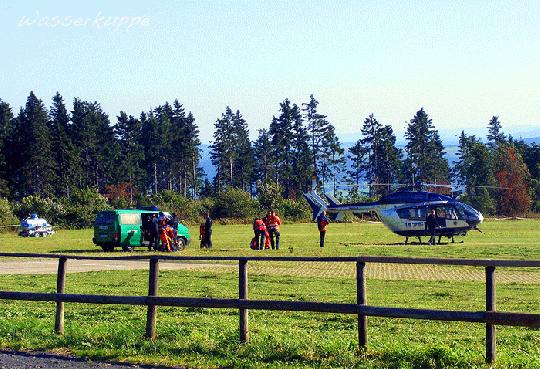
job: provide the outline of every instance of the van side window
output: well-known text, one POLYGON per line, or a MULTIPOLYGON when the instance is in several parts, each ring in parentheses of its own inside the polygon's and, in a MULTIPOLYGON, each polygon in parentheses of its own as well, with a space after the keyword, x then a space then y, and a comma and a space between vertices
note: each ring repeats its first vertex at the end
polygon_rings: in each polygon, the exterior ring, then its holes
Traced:
POLYGON ((121 213, 120 216, 120 224, 125 225, 141 225, 141 218, 140 213, 121 213))

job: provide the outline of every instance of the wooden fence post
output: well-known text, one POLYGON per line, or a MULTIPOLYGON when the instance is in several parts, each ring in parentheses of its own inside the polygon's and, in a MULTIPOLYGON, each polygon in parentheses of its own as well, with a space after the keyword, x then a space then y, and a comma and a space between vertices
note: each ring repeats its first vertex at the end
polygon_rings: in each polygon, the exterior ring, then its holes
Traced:
MULTIPOLYGON (((65 281, 66 271, 65 267, 66 267, 67 258, 61 257, 59 260, 57 278, 57 293, 61 294, 65 293, 65 281)), ((55 333, 62 335, 64 332, 64 302, 57 302, 55 320, 55 333)))
MULTIPOLYGON (((365 275, 364 271, 365 267, 365 262, 357 261, 356 265, 357 273, 357 305, 366 305, 366 292, 365 275)), ((367 316, 358 313, 358 327, 359 349, 365 349, 367 345, 367 316)))
MULTIPOLYGON (((239 261, 239 300, 245 300, 248 298, 247 277, 247 259, 241 258, 239 261)), ((248 309, 240 308, 239 311, 239 322, 240 338, 240 342, 245 344, 249 343, 249 337, 248 314, 248 309)))
MULTIPOLYGON (((486 311, 495 311, 495 280, 494 276, 495 268, 494 266, 489 266, 485 268, 486 274, 486 311)), ((495 361, 496 353, 496 329, 495 325, 486 322, 486 362, 491 363, 495 361)))
MULTIPOLYGON (((158 287, 159 265, 159 258, 155 257, 150 258, 149 277, 149 283, 148 296, 158 296, 158 287)), ((156 325, 157 311, 157 306, 149 304, 148 306, 147 315, 146 332, 145 336, 148 338, 154 338, 155 336, 156 325)))

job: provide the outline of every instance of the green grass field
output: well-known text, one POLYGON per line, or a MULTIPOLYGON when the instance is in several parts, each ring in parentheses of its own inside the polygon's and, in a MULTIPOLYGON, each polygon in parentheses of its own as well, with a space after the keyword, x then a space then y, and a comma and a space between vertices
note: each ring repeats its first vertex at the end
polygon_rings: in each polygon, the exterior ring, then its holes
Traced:
MULTIPOLYGON (((157 339, 145 340, 146 307, 135 306, 66 304, 65 334, 61 336, 53 334, 55 303, 4 301, 0 303, 0 347, 24 350, 43 350, 69 353, 92 360, 128 361, 158 365, 186 365, 193 368, 485 368, 485 326, 481 324, 398 319, 368 318, 368 349, 359 353, 356 316, 321 313, 254 311, 249 312, 250 344, 239 345, 237 310, 158 307, 157 339)), ((318 233, 315 224, 286 224, 281 227, 281 250, 253 251, 248 246, 253 233, 248 225, 214 225, 213 250, 200 250, 198 246, 198 226, 189 227, 194 241, 185 250, 174 255, 197 256, 356 256, 360 255, 500 259, 539 259, 540 220, 487 221, 480 227, 484 233, 472 232, 467 237, 457 237, 453 244, 444 239, 441 245, 403 244, 404 238, 393 234, 377 223, 330 224, 325 248, 318 247, 318 233)), ((482 280, 468 280, 467 276, 476 272, 475 268, 443 267, 428 271, 433 278, 421 278, 418 269, 402 274, 389 270, 390 278, 367 275, 368 305, 458 310, 484 310, 485 286, 482 280)), ((356 299, 354 266, 261 261, 248 264, 250 299, 355 303, 356 299)), ((160 271, 159 294, 165 296, 238 298, 238 268, 206 268, 192 271, 160 271)), ((62 253, 88 255, 125 256, 122 251, 106 254, 92 244, 92 230, 64 231, 45 239, 22 238, 9 234, 1 235, 0 252, 62 253)), ((148 273, 144 270, 67 274, 66 293, 137 295, 147 294, 148 273)), ((497 368, 540 368, 540 334, 537 329, 497 327, 497 368)), ((530 278, 497 282, 497 310, 540 313, 540 271, 515 269, 507 272, 515 276, 526 275, 530 278)), ((0 275, 1 290, 37 292, 56 292, 56 275, 0 275)), ((148 254, 144 248, 132 254, 148 254)), ((498 270, 496 276, 504 276, 506 271, 498 270)))

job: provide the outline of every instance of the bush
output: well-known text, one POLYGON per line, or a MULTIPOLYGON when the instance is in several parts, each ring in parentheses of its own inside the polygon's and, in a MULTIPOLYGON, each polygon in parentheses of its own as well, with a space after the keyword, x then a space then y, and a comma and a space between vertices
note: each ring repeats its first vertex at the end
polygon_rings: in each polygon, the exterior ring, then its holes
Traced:
POLYGON ((282 218, 289 219, 292 221, 310 221, 312 217, 312 212, 310 207, 306 200, 302 197, 303 198, 297 201, 289 199, 285 199, 281 201, 281 205, 278 211, 282 218))
POLYGON ((87 189, 81 190, 76 190, 72 192, 70 198, 64 198, 62 199, 65 209, 65 215, 61 221, 62 226, 69 229, 76 229, 85 228, 91 226, 95 220, 98 212, 112 208, 108 204, 108 200, 94 189, 87 189))
POLYGON ((240 189, 227 187, 226 190, 218 194, 215 199, 214 207, 211 213, 213 218, 235 218, 245 220, 252 220, 255 216, 259 216, 262 210, 258 201, 254 199, 246 192, 240 189))
POLYGON ((200 201, 189 199, 174 191, 164 190, 153 196, 150 200, 150 204, 157 206, 159 210, 171 213, 176 213, 178 219, 190 222, 198 222, 200 214, 202 214, 201 210, 200 201))
MULTIPOLYGON (((3 226, 16 225, 19 221, 15 215, 13 214, 13 210, 11 205, 6 198, 0 198, 0 225, 3 226)), ((7 232, 11 230, 10 227, 1 228, 2 232, 7 232)))
POLYGON ((27 196, 19 203, 15 204, 13 212, 21 220, 26 218, 35 213, 41 218, 43 218, 51 224, 56 225, 60 224, 66 213, 63 205, 56 202, 49 198, 45 199, 35 196, 27 196))

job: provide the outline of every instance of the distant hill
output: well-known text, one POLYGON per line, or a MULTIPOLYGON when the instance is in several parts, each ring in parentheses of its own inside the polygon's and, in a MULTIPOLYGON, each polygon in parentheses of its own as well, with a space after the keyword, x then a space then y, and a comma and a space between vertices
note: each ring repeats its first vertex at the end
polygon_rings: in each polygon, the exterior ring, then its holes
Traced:
MULTIPOLYGON (((488 127, 482 128, 462 128, 437 130, 442 141, 445 146, 458 145, 462 130, 468 137, 473 135, 485 142, 487 142, 488 127)), ((503 125, 502 131, 506 136, 510 135, 517 140, 522 140, 528 144, 535 143, 540 143, 540 127, 534 126, 518 126, 505 128, 503 125)), ((339 142, 355 142, 362 137, 361 131, 356 133, 346 134, 338 134, 339 142)), ((406 141, 404 137, 406 131, 396 131, 395 133, 398 145, 405 145, 406 141)))

